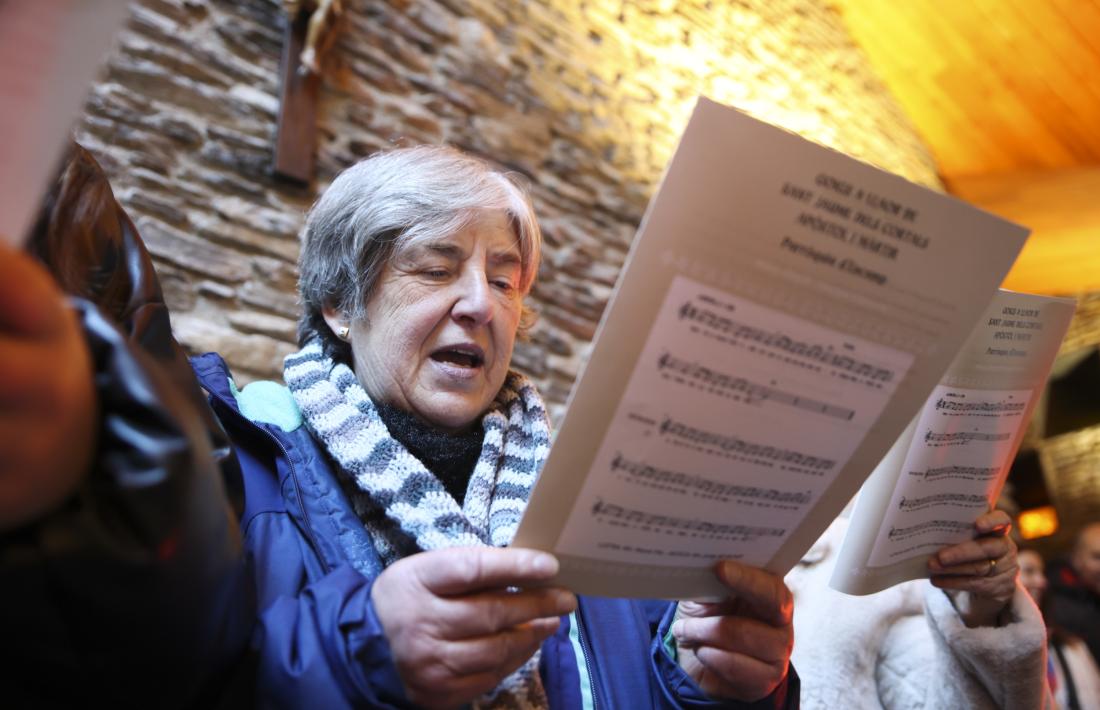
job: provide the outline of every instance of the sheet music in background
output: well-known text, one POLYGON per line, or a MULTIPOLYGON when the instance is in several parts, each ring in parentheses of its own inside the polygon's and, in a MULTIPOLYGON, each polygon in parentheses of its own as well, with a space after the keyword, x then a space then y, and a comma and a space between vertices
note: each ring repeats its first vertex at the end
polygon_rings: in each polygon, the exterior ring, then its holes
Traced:
POLYGON ((869 479, 860 494, 830 584, 838 590, 855 594, 873 593, 899 582, 927 576, 926 559, 938 549, 973 537, 973 521, 996 502, 1076 307, 1073 300, 1000 290, 989 305, 983 318, 909 428, 869 479))
POLYGON ((718 558, 732 557, 784 574, 828 526, 911 419, 971 330, 1027 237, 1025 229, 722 106, 701 98, 640 230, 513 544, 554 551, 563 565, 558 582, 582 593, 616 596, 685 598, 721 595, 711 569, 718 558))
POLYGON ((72 124, 98 68, 126 14, 128 0, 0 0, 0 137, 0 239, 16 247, 24 241, 49 179, 56 169, 72 124))

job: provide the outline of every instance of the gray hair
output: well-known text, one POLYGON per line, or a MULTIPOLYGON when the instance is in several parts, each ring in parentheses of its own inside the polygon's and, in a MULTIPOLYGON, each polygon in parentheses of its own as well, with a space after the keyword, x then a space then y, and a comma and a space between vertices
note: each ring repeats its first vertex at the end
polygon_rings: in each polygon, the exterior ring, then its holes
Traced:
MULTIPOLYGON (((501 210, 506 214, 518 240, 521 260, 520 294, 528 294, 538 269, 542 236, 527 192, 514 174, 499 171, 482 160, 445 146, 425 146, 376 153, 341 172, 311 209, 306 219, 299 261, 299 291, 304 310, 299 327, 299 344, 318 336, 326 353, 335 360, 351 363, 350 345, 335 337, 323 319, 322 310, 327 304, 351 319, 362 317, 382 274, 398 251, 426 241, 432 241, 461 230, 479 210, 501 210)), ((519 330, 522 337, 533 321, 533 315, 525 306, 519 330)))

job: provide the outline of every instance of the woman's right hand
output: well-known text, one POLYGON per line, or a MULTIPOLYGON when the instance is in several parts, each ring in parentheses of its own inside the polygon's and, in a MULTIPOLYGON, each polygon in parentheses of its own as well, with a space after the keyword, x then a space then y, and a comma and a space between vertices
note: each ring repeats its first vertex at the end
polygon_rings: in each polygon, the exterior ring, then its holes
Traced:
POLYGON ((479 547, 447 549, 416 554, 394 563, 376 579, 370 596, 386 635, 409 700, 427 708, 449 708, 469 703, 498 685, 500 681, 524 663, 559 626, 559 617, 576 609, 576 597, 569 591, 554 587, 524 588, 532 584, 544 584, 556 574, 559 565, 553 555, 528 549, 479 547))

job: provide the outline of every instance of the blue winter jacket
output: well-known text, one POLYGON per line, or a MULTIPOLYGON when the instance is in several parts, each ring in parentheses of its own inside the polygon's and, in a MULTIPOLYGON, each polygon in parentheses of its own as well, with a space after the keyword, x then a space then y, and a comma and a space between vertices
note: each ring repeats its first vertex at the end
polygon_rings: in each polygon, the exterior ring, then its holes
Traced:
MULTIPOLYGON (((245 507, 241 522, 247 561, 255 582, 260 617, 253 643, 260 706, 339 709, 345 707, 410 708, 370 596, 371 584, 383 568, 363 525, 359 522, 324 456, 303 424, 288 390, 273 383, 254 383, 242 394, 233 387, 225 362, 214 353, 193 358, 192 365, 233 442, 243 471, 245 507)), ((792 668, 788 681, 771 696, 755 703, 723 703, 709 700, 668 654, 661 642, 667 633, 674 605, 667 602, 580 597, 578 610, 564 619, 557 633, 543 643, 540 670, 552 708, 602 708, 631 710, 649 708, 797 708, 799 683, 792 668)))

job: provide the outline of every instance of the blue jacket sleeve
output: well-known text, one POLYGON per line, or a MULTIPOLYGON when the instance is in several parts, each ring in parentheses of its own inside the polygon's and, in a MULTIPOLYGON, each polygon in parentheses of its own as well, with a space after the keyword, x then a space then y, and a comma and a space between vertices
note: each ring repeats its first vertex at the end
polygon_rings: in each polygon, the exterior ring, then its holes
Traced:
POLYGON ((372 582, 346 565, 312 583, 295 596, 279 596, 262 612, 254 643, 258 658, 258 706, 273 708, 322 707, 328 709, 351 707, 392 708, 413 708, 406 697, 386 638, 370 599, 372 582))
MULTIPOLYGON (((651 647, 651 659, 655 676, 671 707, 697 710, 724 708, 736 708, 740 710, 794 710, 799 707, 800 691, 800 681, 793 667, 789 667, 787 678, 771 695, 754 702, 722 701, 709 698, 687 674, 669 653, 665 643, 675 612, 676 604, 667 604, 659 621, 651 647)), ((656 608, 650 605, 648 613, 653 614, 656 608)))

